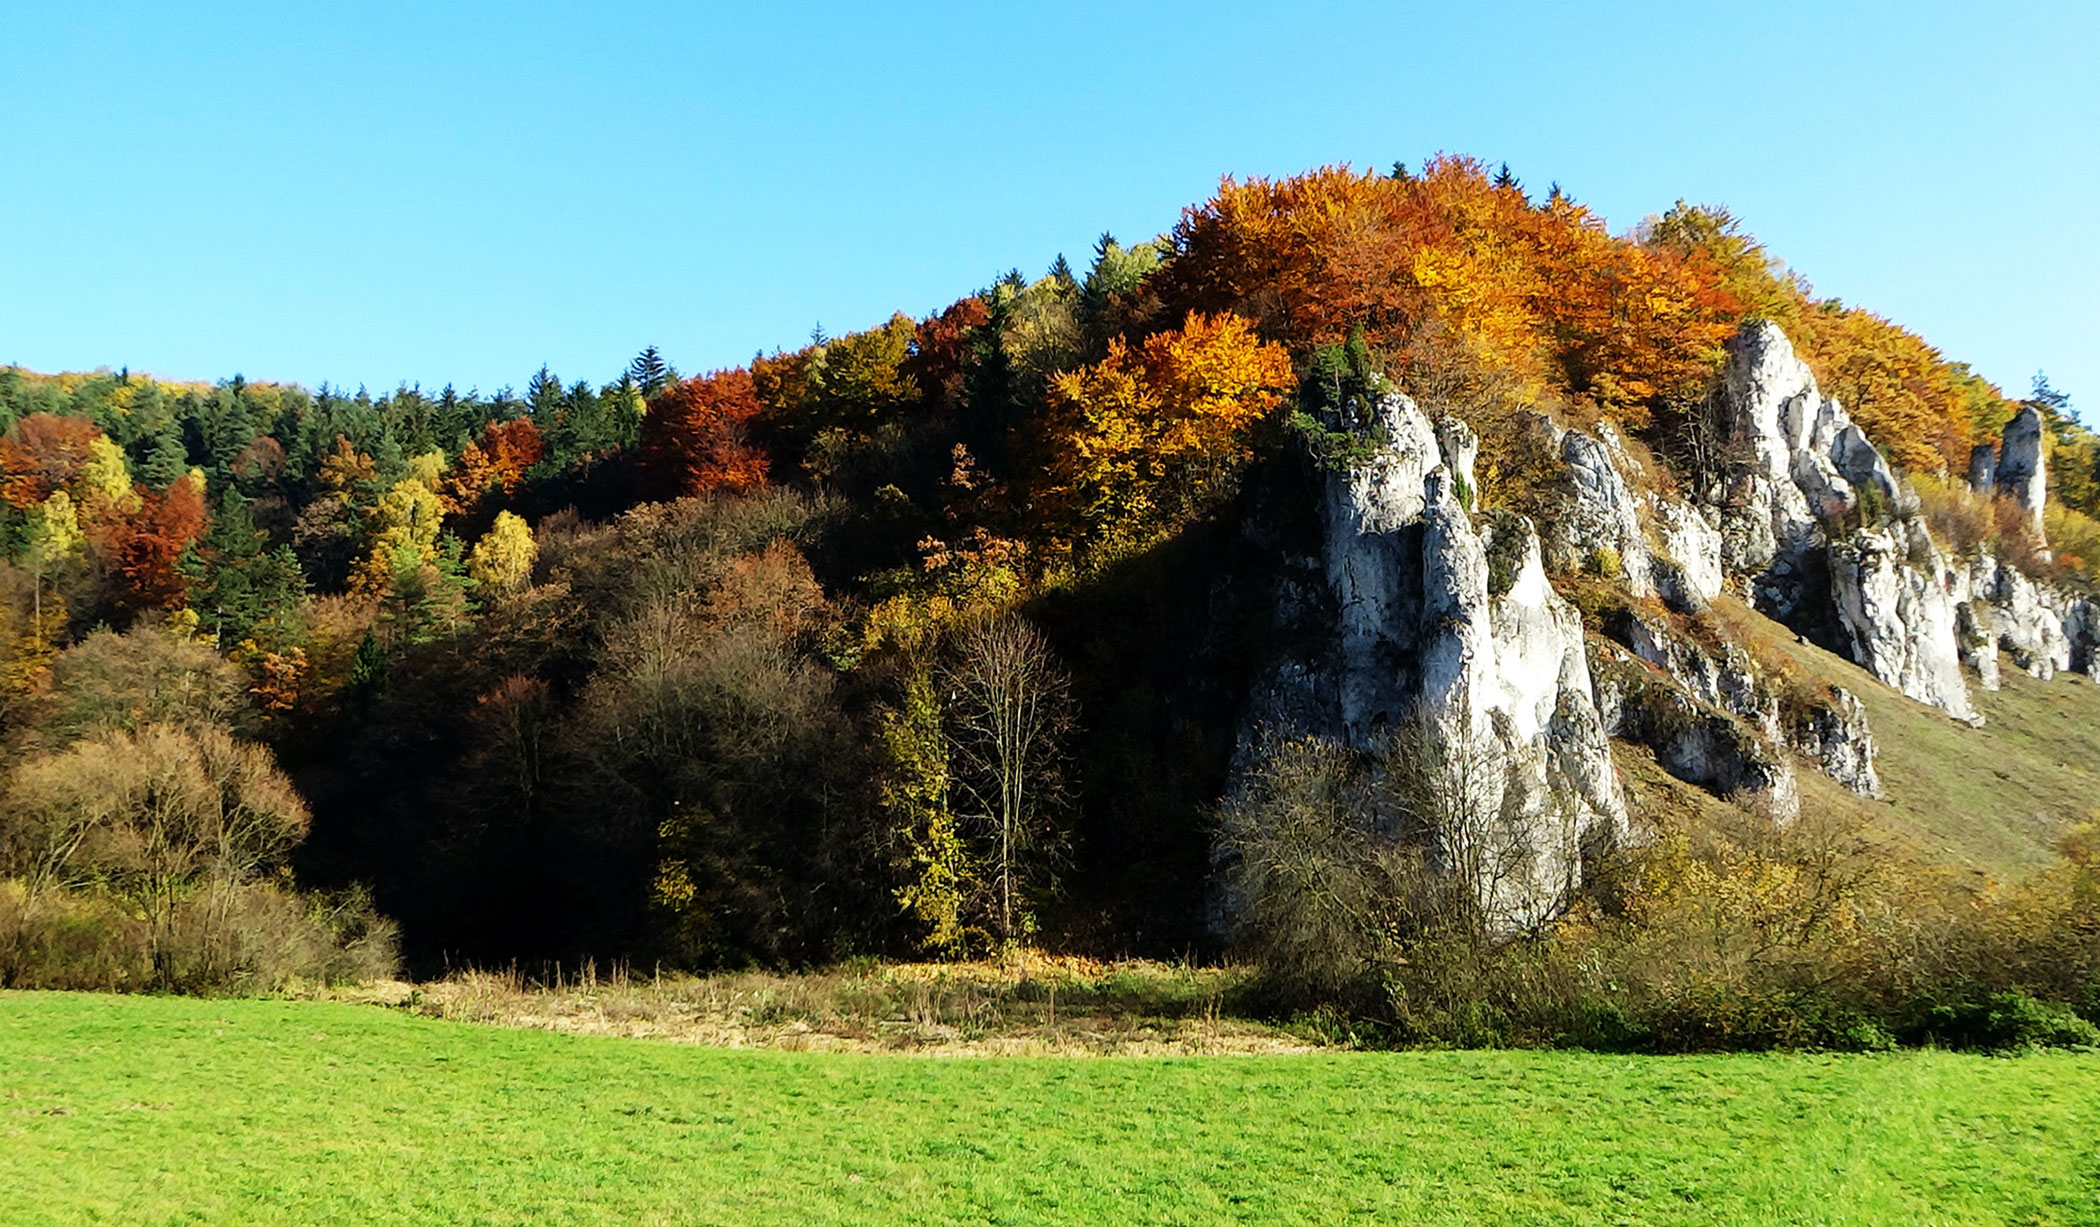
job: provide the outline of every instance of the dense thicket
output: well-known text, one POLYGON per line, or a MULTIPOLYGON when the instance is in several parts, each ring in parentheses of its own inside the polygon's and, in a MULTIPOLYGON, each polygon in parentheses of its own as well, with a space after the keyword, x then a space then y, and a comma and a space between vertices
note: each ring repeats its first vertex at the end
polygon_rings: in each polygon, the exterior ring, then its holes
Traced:
MULTIPOLYGON (((685 379, 652 347, 605 384, 534 374, 523 394, 172 383, 119 371, 50 376, 0 368, 0 726, 12 766, 3 867, 24 908, 99 907, 152 928, 148 977, 174 978, 167 909, 260 889, 286 864, 306 889, 365 890, 399 923, 413 965, 593 957, 679 965, 814 961, 857 951, 965 954, 1030 940, 1108 953, 1181 953, 1203 946, 1213 811, 1233 752, 1235 698, 1265 645, 1266 574, 1304 533, 1311 455, 1335 460, 1365 389, 1389 379, 1477 424, 1486 503, 1523 510, 1535 484, 1523 415, 1613 420, 1683 470, 1699 460, 1697 425, 1728 336, 1749 316, 1778 318, 1853 415, 1910 470, 1954 470, 2018 405, 1896 324, 1814 295, 1720 210, 1680 205, 1621 237, 1556 187, 1539 200, 1474 161, 1440 157, 1415 174, 1326 169, 1283 180, 1227 180, 1165 236, 1129 247, 1104 234, 1083 274, 1063 261, 1033 282, 1013 273, 943 309, 685 379), (283 833, 259 856, 214 853, 137 899, 118 859, 54 879, 20 833, 50 828, 58 784, 100 755, 239 761, 271 790, 283 833), (171 652, 211 679, 163 713, 111 728, 78 715, 90 672, 106 695, 159 695, 171 652)), ((2053 389, 2035 389, 2054 430, 2056 498, 2073 511, 2096 510, 2095 444, 2053 389)), ((2072 571, 2100 561, 2096 549, 2057 556, 2072 571)))

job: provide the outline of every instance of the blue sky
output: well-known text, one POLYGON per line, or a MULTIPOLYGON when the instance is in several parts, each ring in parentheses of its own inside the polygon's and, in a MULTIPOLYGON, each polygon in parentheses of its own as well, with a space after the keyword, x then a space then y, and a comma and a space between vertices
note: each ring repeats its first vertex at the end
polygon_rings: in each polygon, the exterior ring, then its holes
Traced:
POLYGON ((0 63, 0 359, 46 370, 125 365, 175 378, 520 387, 543 362, 567 378, 610 379, 642 344, 657 344, 686 371, 740 363, 758 351, 941 306, 1013 267, 1040 274, 1062 250, 1079 263, 1103 229, 1133 240, 1165 230, 1226 173, 1277 175, 1332 161, 1379 167, 1447 150, 1505 162, 1535 190, 1555 179, 1622 229, 1682 198, 1726 204, 1819 290, 1891 315, 2018 395, 2039 367, 2089 411, 2100 408, 2100 4, 1325 4, 453 5, 361 4, 10 5, 0 63))

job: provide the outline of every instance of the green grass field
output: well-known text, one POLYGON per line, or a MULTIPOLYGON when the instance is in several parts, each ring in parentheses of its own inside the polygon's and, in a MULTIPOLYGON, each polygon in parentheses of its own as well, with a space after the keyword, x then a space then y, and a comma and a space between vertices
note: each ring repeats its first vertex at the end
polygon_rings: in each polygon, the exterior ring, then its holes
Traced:
POLYGON ((1264 1223, 2100 1223, 2100 1055, 2049 1055, 1996 1059, 1925 1052, 1876 1057, 1760 1056, 1633 1058, 1546 1052, 1463 1052, 1164 1059, 948 1059, 738 1051, 448 1023, 355 1004, 0 993, 0 1218, 9 1223, 123 1222, 1264 1223))

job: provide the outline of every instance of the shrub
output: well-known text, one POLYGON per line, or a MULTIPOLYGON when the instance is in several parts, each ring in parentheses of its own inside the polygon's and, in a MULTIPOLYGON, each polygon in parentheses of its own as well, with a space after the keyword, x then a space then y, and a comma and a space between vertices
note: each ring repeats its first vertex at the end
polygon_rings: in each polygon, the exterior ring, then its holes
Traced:
POLYGON ((1910 1027, 1913 1040, 1992 1051, 2010 1051, 2026 1049, 2100 1046, 2100 1029, 2066 1005, 2041 1001, 2022 990, 1993 992, 1982 999, 1926 1006, 1910 1027))
POLYGON ((1238 944, 1254 958, 1272 992, 1289 1005, 1375 1000, 1378 978, 1389 963, 1398 866, 1369 829, 1356 780, 1360 765, 1351 750, 1330 741, 1308 737, 1265 746, 1243 792, 1221 809, 1219 842, 1227 859, 1224 884, 1238 944))
POLYGON ((149 982, 152 972, 151 953, 144 926, 105 896, 92 893, 32 892, 23 881, 0 879, 0 988, 109 991, 135 989, 149 982))
POLYGON ((24 881, 0 879, 0 988, 131 992, 155 986, 193 992, 248 992, 277 990, 295 981, 341 983, 390 978, 397 970, 397 936, 392 923, 379 916, 361 890, 339 895, 298 895, 273 883, 219 884, 190 894, 175 909, 168 930, 160 935, 111 896, 93 889, 32 891, 24 881))

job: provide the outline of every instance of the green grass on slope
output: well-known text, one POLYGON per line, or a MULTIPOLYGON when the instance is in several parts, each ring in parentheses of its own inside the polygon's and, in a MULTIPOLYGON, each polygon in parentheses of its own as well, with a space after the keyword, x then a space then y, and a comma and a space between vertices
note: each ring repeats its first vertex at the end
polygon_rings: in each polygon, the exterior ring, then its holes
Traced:
POLYGON ((723 1050, 452 1024, 351 1005, 0 993, 0 1215, 6 1222, 967 1223, 2100 1223, 2100 1056, 2063 1054, 1998 1060, 1927 1052, 1871 1057, 1743 1056, 1633 1059, 1573 1053, 1473 1052, 1224 1058, 946 1060, 723 1050))
POLYGON ((1789 661, 1808 677, 1846 687, 1862 699, 1879 749, 1878 768, 1887 798, 1878 802, 1857 799, 1805 764, 1799 771, 1803 804, 1862 814, 1891 835, 1936 859, 2006 878, 2021 876, 2052 861, 2056 842, 2066 829, 2100 809, 2100 685, 2066 672, 2047 682, 2035 680, 2002 659, 2003 689, 1987 693, 1967 678, 1984 727, 1972 728, 1892 690, 1855 665, 1821 649, 1795 642, 1793 633, 1728 598, 1716 603, 1716 612, 1758 657, 1789 661))

